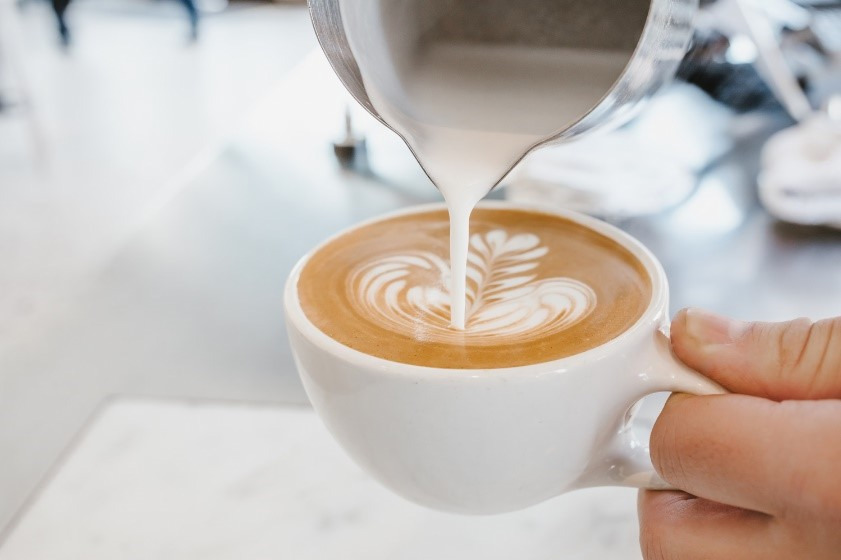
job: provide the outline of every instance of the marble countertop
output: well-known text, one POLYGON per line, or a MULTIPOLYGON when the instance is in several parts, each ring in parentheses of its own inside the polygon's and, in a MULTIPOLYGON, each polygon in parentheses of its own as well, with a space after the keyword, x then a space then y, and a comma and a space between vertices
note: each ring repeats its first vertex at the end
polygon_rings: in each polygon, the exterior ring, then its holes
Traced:
POLYGON ((487 517, 469 517, 434 512, 400 499, 370 480, 339 449, 313 412, 305 407, 260 406, 221 402, 118 398, 107 401, 18 517, 0 543, 0 560, 138 560, 142 559, 217 560, 328 560, 531 559, 632 560, 640 557, 637 541, 636 491, 616 488, 586 490, 572 493, 518 513, 487 517))

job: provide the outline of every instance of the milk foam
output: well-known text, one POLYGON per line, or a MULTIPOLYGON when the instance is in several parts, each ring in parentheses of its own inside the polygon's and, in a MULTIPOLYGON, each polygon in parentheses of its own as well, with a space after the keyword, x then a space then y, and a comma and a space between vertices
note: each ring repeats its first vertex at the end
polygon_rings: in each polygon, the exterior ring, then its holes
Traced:
MULTIPOLYGON (((412 3, 389 0, 339 0, 344 28, 370 100, 382 118, 403 137, 447 202, 450 218, 450 264, 448 275, 448 326, 463 331, 477 316, 470 301, 468 256, 470 214, 475 206, 530 149, 560 131, 594 107, 622 71, 628 59, 628 53, 595 52, 556 48, 541 48, 441 42, 429 38, 437 16, 422 0, 412 3)), ((558 313, 554 307, 536 304, 520 306, 519 313, 534 312, 535 318, 523 317, 518 325, 542 324, 558 313)), ((430 316, 439 317, 440 308, 430 303, 430 316)), ((406 254, 404 258, 424 258, 406 254)), ((548 300, 554 298, 539 290, 548 300)), ((396 284, 386 283, 393 291, 396 284)))
POLYGON ((620 243, 582 224, 553 214, 495 205, 478 205, 471 218, 472 231, 466 276, 465 331, 450 328, 449 221, 445 208, 429 207, 388 217, 362 225, 328 241, 310 255, 300 272, 297 287, 301 307, 311 323, 328 337, 360 353, 389 361, 434 368, 482 370, 543 363, 576 355, 606 343, 627 330, 640 318, 651 301, 652 285, 646 267, 620 243))
POLYGON ((454 300, 449 287, 452 273, 447 262, 436 254, 426 251, 413 251, 385 256, 363 264, 353 273, 348 295, 351 302, 361 316, 371 317, 390 330, 428 341, 444 343, 468 342, 473 345, 494 344, 503 339, 508 343, 550 335, 570 327, 588 316, 596 308, 597 298, 595 292, 586 284, 570 278, 538 278, 534 272, 548 252, 537 236, 529 234, 509 235, 504 229, 495 229, 483 235, 475 234, 470 239, 465 278, 466 306, 464 331, 455 330, 450 327, 451 306, 454 300))

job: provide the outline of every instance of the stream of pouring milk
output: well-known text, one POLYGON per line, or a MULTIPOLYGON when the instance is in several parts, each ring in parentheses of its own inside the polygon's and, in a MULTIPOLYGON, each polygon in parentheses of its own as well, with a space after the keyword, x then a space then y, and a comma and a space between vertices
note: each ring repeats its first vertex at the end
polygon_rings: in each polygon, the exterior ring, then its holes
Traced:
POLYGON ((464 331, 466 320, 466 282, 469 242, 469 218, 474 207, 530 149, 577 120, 599 102, 626 65, 628 54, 556 48, 465 43, 434 39, 436 14, 428 14, 423 2, 415 3, 414 9, 394 0, 339 0, 344 28, 370 99, 380 116, 401 135, 445 199, 450 215, 451 327, 464 331))

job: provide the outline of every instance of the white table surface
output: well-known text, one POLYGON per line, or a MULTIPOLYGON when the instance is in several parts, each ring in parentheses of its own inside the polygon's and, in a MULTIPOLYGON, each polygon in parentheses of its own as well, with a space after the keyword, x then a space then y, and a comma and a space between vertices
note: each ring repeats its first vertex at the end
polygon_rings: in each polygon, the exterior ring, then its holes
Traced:
POLYGON ((628 489, 596 489, 569 494, 519 513, 490 517, 465 517, 430 511, 396 497, 368 478, 344 455, 309 408, 260 406, 217 402, 118 398, 107 401, 21 513, 0 543, 0 560, 92 560, 171 559, 188 560, 341 559, 436 560, 457 559, 639 559, 637 540, 636 492, 628 489))

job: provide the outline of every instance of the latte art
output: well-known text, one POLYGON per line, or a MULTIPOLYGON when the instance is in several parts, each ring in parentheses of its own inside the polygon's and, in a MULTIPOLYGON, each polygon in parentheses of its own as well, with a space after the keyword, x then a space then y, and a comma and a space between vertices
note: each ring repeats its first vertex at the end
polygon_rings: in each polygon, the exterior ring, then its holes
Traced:
POLYGON ((549 251, 535 234, 509 234, 505 229, 497 229, 471 236, 467 272, 467 318, 465 331, 454 330, 450 324, 451 296, 449 292, 450 268, 446 260, 429 251, 413 251, 386 256, 364 264, 352 275, 347 297, 362 316, 369 316, 390 330, 416 336, 423 340, 445 343, 465 341, 475 345, 493 345, 504 339, 506 343, 554 334, 575 325, 595 309, 597 301, 596 293, 586 284, 570 278, 539 278, 534 273, 549 251))
POLYGON ((297 286, 302 309, 313 325, 329 337, 354 350, 391 361, 446 369, 493 369, 545 362, 585 352, 617 337, 637 321, 651 300, 651 284, 645 268, 630 252, 614 240, 573 221, 545 213, 480 205, 470 216, 470 237, 466 238, 467 256, 464 330, 452 326, 450 312, 454 302, 451 297, 450 228, 448 211, 441 208, 425 209, 364 224, 333 238, 314 251, 302 267, 297 286))

